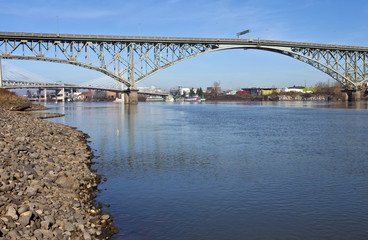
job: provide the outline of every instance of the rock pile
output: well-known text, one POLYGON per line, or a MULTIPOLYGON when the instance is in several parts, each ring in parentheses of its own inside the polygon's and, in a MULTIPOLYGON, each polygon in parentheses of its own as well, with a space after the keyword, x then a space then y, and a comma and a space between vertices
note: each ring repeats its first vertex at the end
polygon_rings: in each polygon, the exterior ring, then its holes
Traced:
POLYGON ((30 116, 14 113, 0 108, 0 239, 105 239, 116 233, 110 214, 104 214, 100 208, 95 206, 93 201, 99 180, 99 176, 93 173, 90 169, 92 154, 85 140, 86 135, 70 127, 53 123, 30 116))

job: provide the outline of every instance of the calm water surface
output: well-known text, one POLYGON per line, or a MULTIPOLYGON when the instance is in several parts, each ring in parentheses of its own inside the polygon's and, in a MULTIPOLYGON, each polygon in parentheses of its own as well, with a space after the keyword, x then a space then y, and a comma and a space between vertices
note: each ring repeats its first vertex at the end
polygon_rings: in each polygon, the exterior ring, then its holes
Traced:
POLYGON ((200 104, 141 103, 137 106, 111 103, 82 103, 51 105, 51 112, 65 113, 65 117, 49 120, 76 127, 91 136, 90 144, 96 156, 94 168, 108 181, 100 185, 101 192, 97 200, 112 205, 105 210, 111 213, 120 232, 114 239, 155 240, 242 239, 368 239, 368 110, 366 104, 347 107, 334 104, 289 102, 285 103, 211 103, 200 104))

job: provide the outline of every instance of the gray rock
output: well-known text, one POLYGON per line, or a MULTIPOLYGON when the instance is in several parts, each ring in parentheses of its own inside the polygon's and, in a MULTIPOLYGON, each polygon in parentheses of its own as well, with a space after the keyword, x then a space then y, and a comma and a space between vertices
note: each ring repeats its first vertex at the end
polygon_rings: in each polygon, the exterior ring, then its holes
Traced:
POLYGON ((84 231, 83 234, 84 239, 87 240, 91 240, 92 239, 90 234, 88 232, 84 231))
POLYGON ((34 232, 34 237, 38 240, 42 240, 43 239, 43 235, 41 229, 36 229, 34 232))
POLYGON ((44 220, 46 221, 41 221, 41 228, 44 229, 48 230, 49 229, 51 224, 49 223, 51 222, 44 220))
POLYGON ((17 212, 15 208, 13 206, 9 206, 8 209, 7 214, 6 212, 5 216, 8 216, 14 219, 15 220, 19 219, 18 218, 17 212))
POLYGON ((44 217, 45 221, 47 221, 52 224, 56 223, 55 222, 55 218, 53 216, 49 215, 45 216, 44 217))
POLYGON ((1 217, 0 220, 6 224, 10 221, 9 220, 7 217, 1 217))
POLYGON ((79 188, 79 184, 71 177, 61 176, 56 179, 55 183, 64 188, 71 189, 75 189, 79 188))
POLYGON ((17 232, 19 231, 13 230, 9 232, 8 231, 7 237, 10 237, 10 239, 21 239, 21 237, 19 233, 17 232))
POLYGON ((29 210, 28 206, 20 206, 18 209, 18 213, 21 214, 29 210))
POLYGON ((30 222, 31 216, 32 218, 32 213, 31 211, 27 211, 27 212, 22 213, 19 218, 18 222, 23 226, 25 226, 29 224, 30 222))
POLYGON ((52 239, 53 237, 54 236, 52 231, 48 230, 41 230, 41 231, 43 235, 43 239, 52 239))
POLYGON ((37 153, 32 153, 28 155, 32 158, 38 158, 41 156, 37 153))
POLYGON ((33 186, 29 186, 26 191, 25 193, 29 196, 35 196, 37 194, 38 190, 38 188, 33 186))
POLYGON ((73 224, 69 222, 65 221, 64 224, 64 230, 71 232, 76 230, 73 224))
POLYGON ((25 141, 25 137, 18 137, 17 136, 16 141, 20 142, 24 142, 25 141))
POLYGON ((27 174, 38 176, 37 172, 30 166, 28 164, 24 164, 20 163, 18 167, 26 172, 27 172, 27 174))

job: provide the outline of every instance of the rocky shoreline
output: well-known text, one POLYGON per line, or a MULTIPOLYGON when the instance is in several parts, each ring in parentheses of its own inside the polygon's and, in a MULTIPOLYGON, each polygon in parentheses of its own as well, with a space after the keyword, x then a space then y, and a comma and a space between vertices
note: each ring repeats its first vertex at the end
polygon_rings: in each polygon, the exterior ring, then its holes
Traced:
POLYGON ((71 127, 42 120, 29 115, 20 114, 0 108, 0 239, 107 239, 117 232, 113 224, 111 215, 108 213, 104 214, 101 209, 101 204, 96 205, 94 201, 100 178, 90 167, 93 156, 87 143, 85 134, 71 127))

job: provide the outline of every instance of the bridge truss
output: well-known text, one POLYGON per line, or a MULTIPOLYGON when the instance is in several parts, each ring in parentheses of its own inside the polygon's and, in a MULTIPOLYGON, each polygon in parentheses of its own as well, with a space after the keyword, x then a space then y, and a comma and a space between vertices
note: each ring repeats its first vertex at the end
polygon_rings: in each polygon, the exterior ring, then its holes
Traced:
POLYGON ((291 48, 292 52, 288 52, 287 54, 296 59, 306 63, 316 68, 329 75, 343 85, 346 89, 356 89, 364 83, 366 83, 367 77, 367 67, 368 53, 364 51, 344 51, 332 49, 325 49, 303 48, 291 48))
POLYGON ((7 59, 37 60, 70 64, 99 71, 126 85, 127 87, 134 88, 136 84, 160 70, 189 58, 213 51, 232 49, 256 49, 274 52, 288 56, 308 64, 327 74, 340 83, 347 89, 356 89, 367 80, 367 70, 368 48, 364 47, 290 42, 262 40, 238 39, 179 38, 137 37, 111 36, 81 35, 53 34, 13 33, 0 33, 0 58, 7 59))

